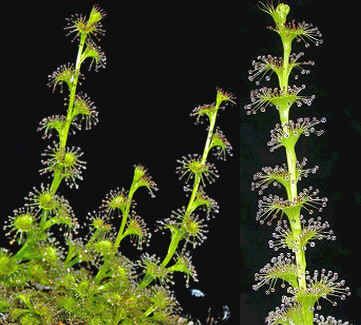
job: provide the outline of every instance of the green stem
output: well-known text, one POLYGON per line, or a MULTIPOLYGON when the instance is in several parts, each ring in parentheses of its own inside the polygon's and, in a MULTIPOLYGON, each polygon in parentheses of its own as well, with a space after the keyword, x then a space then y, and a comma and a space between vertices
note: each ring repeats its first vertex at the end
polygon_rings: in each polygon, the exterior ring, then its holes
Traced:
MULTIPOLYGON (((133 198, 135 192, 134 187, 134 182, 132 182, 132 184, 129 190, 129 194, 127 200, 127 204, 124 212, 122 216, 122 220, 119 228, 117 236, 115 240, 113 248, 114 254, 118 251, 119 247, 120 244, 124 237, 126 237, 126 231, 125 226, 126 226, 133 198)), ((105 270, 107 271, 108 264, 104 262, 99 268, 97 273, 95 277, 95 281, 98 282, 102 280, 105 270)), ((96 238, 95 235, 94 238, 96 238)))
POLYGON ((121 224, 115 241, 114 246, 114 252, 118 252, 117 251, 122 240, 125 236, 124 237, 125 228, 129 214, 134 194, 135 193, 133 185, 134 182, 132 182, 131 189, 130 187, 129 194, 127 199, 127 203, 125 211, 123 215, 122 216, 121 224))
POLYGON ((20 261, 24 259, 25 258, 28 251, 31 246, 31 241, 28 237, 22 246, 13 257, 15 260, 16 261, 20 261))
POLYGON ((283 54, 283 62, 282 77, 280 81, 280 88, 283 93, 287 93, 288 88, 288 84, 290 72, 289 67, 289 60, 292 48, 292 42, 287 39, 282 39, 284 53, 283 54))
MULTIPOLYGON (((298 195, 297 184, 297 158, 294 145, 285 146, 287 160, 287 164, 289 175, 289 186, 288 201, 294 201, 298 195)), ((280 87, 285 94, 287 94, 290 70, 289 72, 289 59, 292 47, 292 43, 289 39, 282 38, 283 47, 284 51, 283 56, 283 75, 281 84, 280 82, 280 87)), ((298 284, 301 290, 306 288, 305 272, 306 266, 305 252, 302 247, 297 247, 295 254, 296 258, 298 284)), ((296 239, 300 235, 302 228, 300 218, 300 211, 298 211, 290 218, 289 218, 291 229, 296 239)), ((287 106, 279 108, 280 118, 281 123, 286 128, 285 124, 289 121, 289 110, 290 108, 287 104, 287 106)))
MULTIPOLYGON (((279 115, 281 123, 283 126, 289 121, 289 107, 284 107, 286 108, 279 107, 279 115)), ((284 130, 286 131, 288 130, 284 127, 284 130)))
MULTIPOLYGON (((219 106, 215 112, 215 113, 210 116, 210 120, 208 132, 201 159, 202 164, 206 163, 209 152, 211 148, 211 144, 219 106)), ((178 246, 184 235, 179 232, 172 234, 171 241, 168 247, 168 251, 161 264, 164 267, 166 267, 176 252, 178 246)), ((191 208, 198 192, 201 180, 201 175, 195 175, 192 192, 186 208, 183 221, 186 221, 190 216, 191 212, 191 208)), ((151 275, 146 273, 144 277, 139 286, 143 288, 149 285, 154 279, 151 275)))
MULTIPOLYGON (((77 54, 74 79, 70 90, 69 101, 66 120, 64 127, 62 131, 59 135, 60 149, 64 154, 70 127, 72 120, 73 108, 75 99, 76 91, 80 73, 81 64, 82 62, 81 57, 85 43, 86 38, 86 34, 81 35, 77 54)), ((57 168, 53 175, 53 179, 50 188, 50 193, 55 194, 61 183, 63 179, 62 171, 57 168)), ((27 239, 22 247, 14 256, 15 260, 19 261, 23 259, 25 255, 27 250, 31 246, 28 237, 27 239)), ((47 218, 47 213, 43 210, 41 214, 40 227, 46 222, 47 218)))
POLYGON ((290 195, 289 200, 293 200, 292 201, 296 199, 298 195, 297 186, 297 170, 296 168, 297 158, 296 154, 295 149, 292 145, 291 147, 286 147, 286 153, 287 163, 289 175, 289 181, 290 195))
POLYGON ((94 279, 94 280, 96 284, 100 284, 100 283, 105 276, 106 276, 109 271, 109 263, 106 261, 105 260, 101 266, 100 266, 96 275, 94 279))
POLYGON ((45 223, 47 219, 48 212, 46 211, 42 211, 40 223, 40 227, 42 228, 42 227, 45 223))
MULTIPOLYGON (((128 194, 126 207, 124 212, 122 215, 121 225, 120 226, 115 240, 113 248, 114 254, 118 251, 121 241, 127 236, 126 230, 126 226, 130 211, 133 198, 134 194, 136 190, 135 186, 134 179, 133 180, 131 186, 129 190, 129 194, 128 194)), ((102 274, 103 270, 106 266, 105 267, 105 263, 103 263, 98 270, 97 274, 96 275, 96 279, 99 278, 102 274)))
POLYGON ((167 254, 166 255, 161 264, 162 266, 166 266, 174 255, 176 251, 180 241, 183 239, 184 234, 183 234, 179 232, 175 232, 177 233, 173 233, 171 237, 171 241, 169 245, 167 254))
POLYGON ((69 261, 65 261, 64 264, 67 267, 65 268, 70 268, 74 265, 80 262, 80 258, 79 257, 75 257, 69 261))
MULTIPOLYGON (((59 136, 60 137, 59 142, 59 148, 63 155, 65 154, 65 150, 69 133, 69 130, 72 122, 73 116, 73 110, 76 94, 77 87, 79 78, 82 61, 81 58, 86 39, 87 34, 81 34, 80 39, 76 60, 75 69, 74 79, 72 82, 70 91, 69 100, 66 119, 64 127, 61 132, 59 136)), ((54 173, 54 177, 50 189, 53 194, 55 194, 60 185, 63 178, 62 172, 59 168, 54 173)))
MULTIPOLYGON (((201 159, 201 163, 203 164, 206 162, 209 152, 215 124, 217 115, 217 112, 211 116, 210 120, 210 124, 205 145, 201 159)), ((191 208, 195 199, 197 192, 198 192, 201 179, 201 175, 196 175, 195 178, 191 195, 189 200, 187 206, 184 216, 185 222, 190 216, 191 212, 191 208)), ((179 243, 182 238, 177 238, 173 240, 172 236, 172 240, 168 250, 168 252, 162 263, 163 266, 166 266, 174 255, 177 247, 179 243)))
POLYGON ((144 312, 144 317, 146 318, 155 311, 157 310, 157 307, 154 305, 150 307, 144 312))
MULTIPOLYGON (((288 200, 292 202, 295 201, 298 196, 298 192, 297 185, 298 181, 297 176, 297 156, 295 150, 295 144, 285 146, 287 162, 287 166, 289 174, 289 184, 287 192, 288 200)), ((283 48, 284 51, 283 56, 282 78, 279 79, 281 92, 286 95, 288 94, 288 87, 290 71, 289 64, 289 60, 292 47, 292 41, 282 38, 283 48)), ((301 245, 297 245, 295 252, 298 286, 300 290, 306 290, 306 283, 305 272, 307 264, 306 262, 305 251, 301 245)), ((298 238, 302 231, 302 226, 300 216, 301 209, 296 209, 292 214, 288 215, 291 230, 294 238, 298 238)), ((285 107, 279 107, 279 115, 281 123, 286 130, 287 126, 286 125, 289 120, 289 114, 290 106, 286 105, 285 107)), ((303 321, 302 325, 313 325, 313 314, 312 310, 306 310, 306 308, 302 308, 302 315, 303 321)))
POLYGON ((146 273, 144 277, 140 283, 139 286, 140 288, 144 288, 148 286, 150 283, 154 281, 154 277, 148 273, 146 273))
POLYGON ((67 113, 66 121, 62 134, 60 141, 60 147, 61 149, 65 149, 69 132, 69 129, 71 125, 73 116, 73 110, 75 99, 78 81, 79 80, 80 70, 82 62, 81 58, 86 39, 86 34, 82 34, 80 38, 79 46, 76 60, 75 69, 74 79, 70 90, 69 101, 67 113))
POLYGON ((202 163, 206 163, 210 149, 211 142, 213 137, 213 133, 216 121, 218 111, 212 115, 210 119, 210 123, 206 141, 203 152, 201 161, 202 163))
MULTIPOLYGON (((288 201, 293 201, 297 198, 298 194, 297 187, 297 170, 296 168, 297 158, 294 147, 286 147, 286 151, 287 163, 289 174, 289 185, 290 191, 288 197, 288 201)), ((306 289, 306 284, 305 276, 306 264, 305 253, 303 247, 298 246, 295 252, 297 270, 298 284, 300 289, 306 289)), ((297 210, 293 215, 289 217, 290 226, 294 236, 294 238, 298 238, 302 232, 302 228, 300 218, 300 210, 297 210)))

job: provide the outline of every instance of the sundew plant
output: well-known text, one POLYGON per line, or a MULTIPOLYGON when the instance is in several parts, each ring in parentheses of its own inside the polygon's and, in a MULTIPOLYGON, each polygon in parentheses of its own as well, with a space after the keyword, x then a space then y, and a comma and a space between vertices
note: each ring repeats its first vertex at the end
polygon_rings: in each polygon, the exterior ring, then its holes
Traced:
POLYGON ((302 189, 300 182, 317 172, 318 166, 308 167, 306 158, 298 159, 296 152, 296 145, 301 136, 319 136, 325 132, 319 127, 326 122, 326 118, 301 117, 291 120, 290 115, 292 107, 311 106, 315 96, 303 94, 306 86, 299 81, 300 77, 309 74, 314 62, 304 59, 305 52, 294 53, 292 50, 295 43, 303 43, 307 49, 311 44, 318 46, 322 44, 322 36, 318 28, 309 23, 286 20, 291 8, 282 2, 275 6, 271 3, 261 3, 261 9, 272 17, 275 25, 269 28, 278 34, 283 46, 283 54, 280 58, 269 55, 262 55, 252 62, 252 67, 249 71, 249 80, 257 82, 258 89, 251 91, 251 103, 244 107, 248 115, 264 112, 272 107, 276 108, 280 120, 270 132, 270 139, 267 144, 271 152, 277 149, 285 150, 286 162, 272 167, 267 166, 254 175, 252 187, 261 197, 258 203, 258 210, 256 219, 260 224, 275 225, 275 229, 268 243, 271 249, 281 252, 255 274, 254 290, 264 287, 267 295, 273 293, 278 285, 286 291, 282 296, 281 305, 269 313, 266 319, 267 324, 301 325, 318 324, 350 324, 346 322, 340 321, 331 316, 324 316, 318 313, 324 300, 336 307, 338 299, 343 300, 350 294, 350 290, 336 272, 323 269, 311 271, 306 259, 306 248, 314 247, 317 240, 335 240, 336 238, 328 223, 319 214, 327 206, 327 198, 320 196, 318 189, 311 186, 302 189), (271 185, 283 190, 287 196, 264 193, 271 185), (261 82, 269 82, 273 76, 278 86, 274 88, 259 86, 261 82))
POLYGON ((42 154, 40 174, 49 177, 40 186, 34 187, 26 197, 24 206, 15 210, 5 223, 4 232, 13 248, 0 250, 0 306, 1 324, 171 324, 184 324, 188 322, 172 290, 174 272, 184 273, 187 285, 189 281, 197 281, 197 275, 192 262, 192 250, 204 242, 208 233, 207 223, 219 210, 217 202, 206 194, 206 187, 220 176, 210 158, 211 154, 222 161, 231 155, 231 144, 216 124, 218 113, 235 101, 230 93, 217 89, 214 103, 196 107, 191 114, 197 122, 204 123, 207 131, 203 148, 200 154, 192 154, 179 158, 176 172, 185 183, 184 189, 186 193, 185 205, 171 212, 169 217, 159 221, 156 228, 171 238, 162 258, 146 251, 152 234, 145 221, 136 211, 135 198, 139 190, 146 190, 153 198, 158 189, 156 184, 145 167, 139 164, 134 166, 132 181, 128 189, 116 188, 106 194, 98 210, 88 214, 86 218, 77 218, 68 200, 58 192, 65 186, 77 190, 83 178, 87 163, 81 149, 69 144, 70 137, 82 130, 91 130, 98 122, 98 112, 92 99, 83 91, 79 90, 86 66, 97 71, 106 65, 105 54, 98 44, 105 32, 103 26, 105 11, 94 5, 88 15, 77 14, 70 17, 65 28, 67 33, 78 46, 75 62, 62 65, 49 75, 49 89, 65 94, 66 114, 54 114, 41 120, 38 129, 44 140, 51 140, 42 154), (139 258, 134 261, 124 255, 123 248, 131 243, 141 251, 139 258))

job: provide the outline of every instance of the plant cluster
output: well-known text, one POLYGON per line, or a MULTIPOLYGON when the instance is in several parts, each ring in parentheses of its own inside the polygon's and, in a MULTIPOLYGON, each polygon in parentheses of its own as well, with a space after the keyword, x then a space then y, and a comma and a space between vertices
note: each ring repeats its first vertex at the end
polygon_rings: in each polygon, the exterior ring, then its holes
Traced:
POLYGON ((47 117, 40 122, 38 130, 46 140, 53 139, 42 155, 40 174, 49 176, 49 181, 33 188, 25 198, 24 207, 14 210, 3 228, 15 249, 9 250, 4 248, 0 249, 0 313, 4 324, 160 324, 182 324, 188 321, 181 316, 181 308, 172 290, 173 274, 179 272, 185 275, 187 283, 190 279, 197 280, 197 275, 192 262, 192 249, 203 243, 207 235, 207 221, 218 212, 218 203, 206 194, 206 186, 220 177, 216 168, 209 159, 212 152, 217 158, 224 159, 231 154, 231 145, 216 123, 218 113, 234 100, 231 94, 218 88, 214 103, 196 107, 191 114, 198 122, 207 124, 207 136, 202 153, 182 157, 176 170, 180 178, 186 182, 187 204, 173 211, 169 218, 159 221, 157 228, 170 234, 170 242, 164 259, 144 251, 149 245, 151 233, 144 220, 138 215, 134 198, 138 191, 146 189, 153 198, 158 188, 145 166, 139 165, 134 166, 133 178, 129 189, 119 188, 110 191, 104 198, 98 211, 89 213, 85 220, 78 220, 68 200, 58 192, 62 184, 77 190, 86 168, 82 150, 68 144, 69 136, 81 130, 89 130, 98 123, 98 112, 92 99, 78 88, 84 78, 82 71, 84 65, 89 62, 89 68, 97 70, 106 66, 105 54, 98 44, 105 32, 102 24, 106 13, 95 5, 87 16, 78 14, 69 18, 65 29, 78 45, 75 64, 64 64, 49 76, 49 86, 54 91, 58 89, 65 94, 66 114, 47 117), (123 254, 122 246, 129 244, 128 240, 143 252, 139 260, 133 261, 123 254))
POLYGON ((258 86, 262 81, 269 82, 273 75, 277 81, 277 87, 264 86, 250 92, 251 103, 245 106, 246 113, 250 115, 259 111, 264 112, 270 107, 276 107, 280 120, 270 134, 268 145, 271 152, 282 147, 286 155, 286 163, 264 168, 254 175, 252 187, 261 197, 258 203, 257 221, 261 224, 277 224, 268 243, 270 248, 276 251, 285 249, 289 251, 272 258, 255 276, 256 284, 252 287, 256 290, 262 287, 266 287, 266 294, 274 293, 278 284, 282 288, 286 288, 286 292, 282 297, 282 304, 269 314, 266 320, 266 324, 293 324, 297 325, 322 324, 350 324, 347 322, 337 321, 332 317, 325 317, 313 312, 321 309, 320 300, 324 299, 336 307, 338 299, 344 300, 350 294, 350 290, 336 272, 323 269, 311 271, 307 270, 306 249, 314 247, 317 240, 335 240, 336 238, 328 222, 317 215, 327 206, 327 198, 320 196, 318 189, 311 186, 299 190, 299 182, 316 173, 319 167, 307 167, 307 158, 298 160, 295 148, 300 136, 320 135, 324 132, 319 128, 326 122, 326 118, 306 117, 289 120, 291 107, 311 106, 315 96, 302 94, 306 85, 291 85, 291 76, 298 82, 300 76, 309 74, 314 62, 304 59, 304 52, 292 53, 294 42, 302 42, 307 49, 311 43, 317 46, 323 43, 319 29, 310 23, 286 20, 291 9, 287 4, 279 3, 276 7, 271 3, 262 3, 261 9, 272 17, 274 24, 270 29, 279 35, 283 48, 282 58, 269 55, 258 56, 252 63, 252 67, 249 71, 249 81, 255 81, 258 86), (263 194, 271 185, 286 191, 286 198, 278 194, 263 194))

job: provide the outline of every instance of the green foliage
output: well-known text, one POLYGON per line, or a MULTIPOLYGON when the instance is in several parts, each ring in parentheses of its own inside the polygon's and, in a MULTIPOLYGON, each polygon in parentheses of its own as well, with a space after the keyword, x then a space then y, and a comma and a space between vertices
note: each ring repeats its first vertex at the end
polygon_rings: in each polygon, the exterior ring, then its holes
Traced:
POLYGON ((345 286, 345 281, 339 279, 338 274, 324 269, 310 273, 307 269, 305 250, 308 246, 315 247, 315 240, 336 240, 328 223, 319 217, 307 216, 322 211, 327 204, 327 198, 319 197, 319 191, 311 186, 302 190, 297 189, 299 182, 318 170, 318 166, 306 169, 307 159, 298 162, 295 148, 301 136, 322 135, 324 131, 317 129, 319 125, 326 122, 326 118, 298 118, 293 121, 289 119, 292 106, 311 105, 315 97, 301 94, 306 85, 290 85, 291 75, 298 81, 299 73, 306 76, 310 72, 307 67, 315 65, 313 61, 301 61, 304 53, 292 53, 293 42, 303 42, 306 48, 312 43, 317 46, 323 43, 322 36, 317 27, 305 22, 298 23, 286 20, 291 8, 282 2, 275 6, 271 3, 263 3, 260 8, 272 17, 275 26, 270 28, 280 36, 283 48, 282 58, 269 55, 260 56, 252 62, 252 68, 249 72, 249 80, 260 84, 261 80, 270 81, 273 73, 277 78, 277 88, 262 87, 251 91, 251 103, 245 106, 246 113, 250 115, 259 111, 264 112, 270 107, 275 107, 279 116, 279 121, 271 132, 271 140, 267 143, 271 152, 282 147, 286 155, 286 163, 272 167, 265 167, 255 175, 252 189, 257 191, 262 196, 258 203, 257 221, 271 225, 275 219, 277 224, 268 245, 275 250, 288 249, 292 252, 272 258, 271 263, 266 264, 255 276, 256 284, 252 287, 256 290, 266 285, 268 294, 275 291, 277 282, 281 282, 281 287, 286 288, 286 293, 282 297, 282 305, 268 315, 265 322, 270 325, 283 324, 303 325, 320 324, 348 324, 348 322, 337 321, 332 317, 324 317, 313 312, 322 308, 319 301, 322 298, 336 305, 336 298, 343 300, 350 294, 350 289, 345 286), (286 199, 279 195, 263 195, 270 185, 284 189, 287 195, 286 199))
POLYGON ((87 166, 80 148, 68 146, 68 137, 77 131, 90 129, 98 123, 98 114, 94 102, 86 95, 78 91, 79 81, 85 77, 81 72, 83 64, 87 63, 96 70, 105 67, 106 61, 104 53, 97 44, 104 31, 102 24, 105 12, 95 5, 88 16, 74 15, 67 20, 66 31, 79 43, 75 64, 64 64, 49 76, 49 85, 54 92, 57 88, 66 93, 67 110, 65 115, 55 115, 42 119, 38 128, 44 139, 54 138, 53 144, 48 146, 42 155, 41 175, 48 175, 51 182, 34 188, 26 197, 24 207, 14 210, 4 228, 11 244, 17 243, 19 250, 0 249, 0 310, 2 321, 8 324, 126 324, 183 324, 188 321, 181 316, 182 310, 172 291, 173 275, 176 271, 185 275, 187 285, 190 280, 197 281, 197 275, 192 262, 191 250, 206 239, 207 222, 218 210, 218 204, 205 193, 206 186, 218 178, 217 168, 209 161, 209 153, 213 152, 216 158, 224 159, 231 154, 231 146, 221 130, 215 126, 218 112, 234 101, 231 94, 219 89, 212 104, 197 107, 191 114, 199 122, 205 120, 207 127, 207 135, 202 155, 189 155, 179 160, 178 177, 186 179, 186 191, 190 192, 187 205, 172 212, 171 217, 159 221, 159 228, 170 233, 170 243, 164 259, 143 251, 148 246, 151 233, 144 220, 136 213, 134 197, 139 190, 146 190, 153 198, 158 188, 145 166, 139 165, 134 166, 133 178, 128 190, 116 189, 109 192, 103 200, 98 211, 87 215, 82 229, 68 200, 57 192, 62 184, 77 189, 87 166), (121 249, 127 237, 143 253, 138 260, 132 261, 124 255, 121 249), (54 229, 64 237, 54 235, 54 229))

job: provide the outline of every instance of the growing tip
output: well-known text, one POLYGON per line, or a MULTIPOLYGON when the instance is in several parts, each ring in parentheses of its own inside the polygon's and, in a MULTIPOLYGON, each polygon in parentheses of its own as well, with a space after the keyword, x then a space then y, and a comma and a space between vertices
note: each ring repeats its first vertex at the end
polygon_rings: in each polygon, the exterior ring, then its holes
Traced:
POLYGON ((106 13, 99 5, 95 4, 92 8, 89 16, 88 23, 93 24, 95 24, 99 22, 106 17, 107 14, 106 13))
POLYGON ((287 4, 283 3, 279 3, 276 8, 277 17, 276 17, 280 23, 284 24, 286 21, 288 15, 290 11, 290 7, 287 4))
POLYGON ((284 26, 286 22, 290 9, 289 5, 286 4, 281 2, 275 7, 272 1, 267 1, 269 2, 261 2, 260 5, 261 10, 267 13, 272 17, 275 22, 277 26, 284 26))

